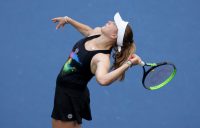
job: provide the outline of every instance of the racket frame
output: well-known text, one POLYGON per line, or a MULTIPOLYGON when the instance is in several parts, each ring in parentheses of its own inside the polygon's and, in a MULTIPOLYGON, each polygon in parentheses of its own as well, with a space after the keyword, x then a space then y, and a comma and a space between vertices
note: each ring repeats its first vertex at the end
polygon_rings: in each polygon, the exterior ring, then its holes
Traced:
POLYGON ((142 61, 142 64, 141 65, 143 69, 143 74, 142 83, 144 87, 145 88, 149 90, 156 90, 163 87, 164 86, 169 82, 170 82, 176 73, 176 69, 175 65, 169 62, 154 63, 146 63, 142 61), (156 68, 160 66, 161 66, 163 65, 171 65, 174 69, 173 73, 170 75, 170 77, 160 84, 153 87, 149 87, 145 86, 145 79, 149 72, 150 72, 156 68), (146 72, 145 66, 148 67, 146 66, 150 67, 146 72))

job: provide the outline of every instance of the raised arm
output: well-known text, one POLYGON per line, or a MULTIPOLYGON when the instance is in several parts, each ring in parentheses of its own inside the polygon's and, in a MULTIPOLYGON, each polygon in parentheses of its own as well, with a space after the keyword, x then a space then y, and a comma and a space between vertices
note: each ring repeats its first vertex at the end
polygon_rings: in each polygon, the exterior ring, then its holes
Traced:
POLYGON ((56 25, 56 29, 59 29, 60 27, 64 27, 65 24, 70 24, 79 31, 82 35, 87 36, 91 35, 91 34, 94 30, 90 27, 89 26, 79 22, 67 16, 63 17, 57 17, 52 19, 52 20, 54 23, 58 22, 57 27, 56 25))

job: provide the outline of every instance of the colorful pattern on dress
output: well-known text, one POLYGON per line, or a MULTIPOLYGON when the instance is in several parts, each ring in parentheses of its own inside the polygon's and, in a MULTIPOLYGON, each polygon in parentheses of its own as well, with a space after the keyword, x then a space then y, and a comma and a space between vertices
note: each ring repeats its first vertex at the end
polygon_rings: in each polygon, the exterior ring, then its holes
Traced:
POLYGON ((80 65, 81 65, 81 61, 80 63, 78 56, 77 55, 77 49, 75 52, 71 52, 69 57, 67 61, 64 65, 62 73, 63 72, 65 74, 69 74, 73 73, 77 71, 77 67, 76 69, 75 65, 72 64, 76 63, 80 65))

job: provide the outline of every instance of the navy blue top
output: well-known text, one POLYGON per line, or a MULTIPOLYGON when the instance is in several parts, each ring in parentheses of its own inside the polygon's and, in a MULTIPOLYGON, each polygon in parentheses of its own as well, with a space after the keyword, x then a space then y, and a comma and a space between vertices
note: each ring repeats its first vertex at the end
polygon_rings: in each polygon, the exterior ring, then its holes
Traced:
POLYGON ((111 53, 111 49, 109 50, 98 50, 90 51, 86 50, 85 46, 85 42, 86 42, 89 40, 99 37, 101 35, 93 35, 95 36, 86 37, 78 41, 74 46, 67 60, 61 69, 60 73, 58 75, 56 82, 57 86, 60 86, 68 88, 75 90, 85 90, 87 86, 87 84, 91 79, 94 75, 91 71, 90 67, 90 63, 93 56, 98 53, 110 54, 111 53))

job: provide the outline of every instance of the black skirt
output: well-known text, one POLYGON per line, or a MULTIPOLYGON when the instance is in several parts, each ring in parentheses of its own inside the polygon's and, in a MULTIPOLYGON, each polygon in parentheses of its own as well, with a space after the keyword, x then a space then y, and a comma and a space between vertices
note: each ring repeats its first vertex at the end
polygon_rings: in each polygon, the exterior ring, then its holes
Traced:
POLYGON ((54 101, 54 105, 51 117, 57 120, 66 121, 77 121, 78 125, 82 123, 82 118, 86 119, 87 120, 92 120, 90 106, 90 100, 89 91, 87 87, 84 91, 79 91, 70 89, 65 87, 61 87, 57 85, 56 87, 54 101))

